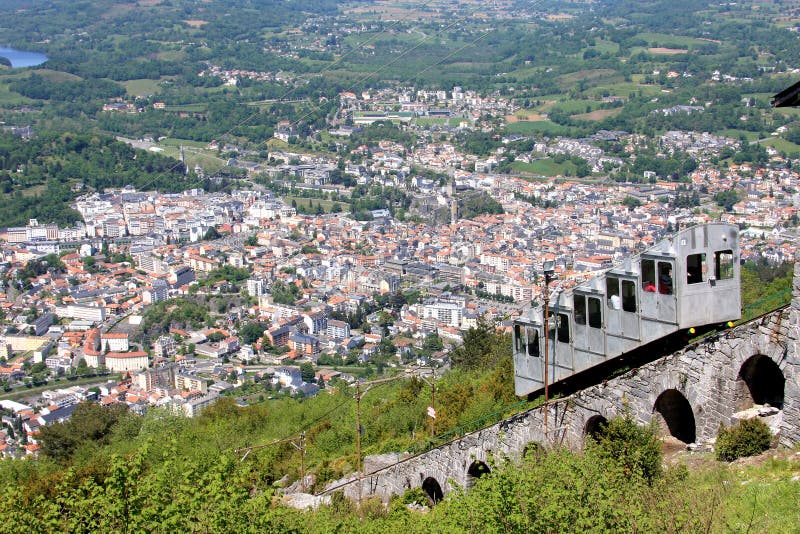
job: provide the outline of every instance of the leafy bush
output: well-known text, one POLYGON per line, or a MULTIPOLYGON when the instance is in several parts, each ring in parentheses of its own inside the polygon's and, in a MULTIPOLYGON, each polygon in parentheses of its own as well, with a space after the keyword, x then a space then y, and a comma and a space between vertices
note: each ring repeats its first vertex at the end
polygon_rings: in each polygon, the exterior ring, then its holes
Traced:
POLYGON ((661 464, 662 456, 661 445, 657 435, 656 428, 653 424, 645 426, 638 425, 628 413, 625 417, 611 418, 601 433, 589 441, 588 454, 617 465, 627 474, 634 474, 642 477, 646 480, 651 481, 661 475, 662 471, 661 464))
POLYGON ((424 490, 420 487, 416 487, 406 490, 401 499, 402 503, 406 505, 416 503, 422 505, 426 505, 429 501, 428 497, 424 490))
POLYGON ((730 461, 743 457, 756 455, 769 449, 772 438, 771 430, 764 422, 756 418, 741 421, 732 427, 721 427, 718 434, 716 445, 716 456, 719 461, 730 461))

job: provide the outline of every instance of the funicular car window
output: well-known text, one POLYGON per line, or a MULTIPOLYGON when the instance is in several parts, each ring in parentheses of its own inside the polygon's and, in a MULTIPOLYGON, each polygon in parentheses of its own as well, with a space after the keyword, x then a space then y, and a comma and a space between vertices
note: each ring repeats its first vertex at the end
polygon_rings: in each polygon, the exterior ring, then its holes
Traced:
POLYGON ((694 284, 701 283, 706 281, 706 253, 700 253, 698 254, 692 254, 687 256, 686 260, 687 284, 694 284))
POLYGON ((734 278, 734 262, 733 252, 729 250, 715 252, 715 275, 718 280, 734 278))
POLYGON ((588 308, 589 326, 593 328, 601 328, 602 324, 601 299, 593 297, 588 297, 588 308))
POLYGON ((527 354, 530 356, 538 357, 539 353, 538 330, 533 327, 525 327, 525 335, 527 347, 527 354))
POLYGON ((646 292, 656 292, 655 277, 655 262, 652 260, 647 260, 643 259, 641 262, 641 275, 642 289, 646 292))
POLYGON ((669 295, 673 294, 672 264, 668 262, 658 262, 658 293, 665 295, 669 295))
POLYGON ((569 325, 569 318, 567 314, 558 314, 558 319, 557 336, 558 342, 563 343, 570 343, 569 325))
POLYGON ((619 279, 609 276, 606 279, 606 297, 609 308, 613 310, 619 310, 621 307, 621 303, 619 283, 619 279))
POLYGON ((581 295, 573 295, 573 305, 575 321, 576 325, 586 325, 586 300, 585 296, 581 295))
POLYGON ((626 312, 637 312, 636 295, 636 290, 634 281, 626 280, 622 280, 622 309, 626 312))

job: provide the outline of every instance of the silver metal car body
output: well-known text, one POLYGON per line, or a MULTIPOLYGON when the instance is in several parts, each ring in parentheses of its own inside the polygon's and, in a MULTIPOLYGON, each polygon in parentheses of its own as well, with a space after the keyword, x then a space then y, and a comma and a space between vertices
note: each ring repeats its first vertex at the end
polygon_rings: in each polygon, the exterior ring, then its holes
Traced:
MULTIPOLYGON (((739 232, 737 225, 711 223, 685 229, 661 241, 639 255, 628 258, 622 263, 569 290, 556 290, 551 299, 549 325, 549 383, 554 383, 680 330, 740 319, 741 313, 739 232)), ((544 387, 543 311, 541 307, 532 307, 514 323, 513 342, 516 395, 526 395, 544 387)))

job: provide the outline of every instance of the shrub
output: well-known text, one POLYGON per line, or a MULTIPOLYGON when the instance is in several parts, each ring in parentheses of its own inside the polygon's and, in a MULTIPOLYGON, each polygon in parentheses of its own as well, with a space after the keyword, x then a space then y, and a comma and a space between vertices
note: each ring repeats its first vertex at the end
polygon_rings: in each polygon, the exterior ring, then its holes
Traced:
POLYGON ((730 462, 742 457, 757 455, 769 449, 772 438, 771 430, 764 422, 757 418, 740 421, 737 425, 727 428, 721 427, 717 436, 716 449, 717 460, 730 462))
POLYGON ((402 503, 406 505, 416 503, 420 505, 427 505, 429 501, 428 496, 425 492, 421 487, 407 489, 401 498, 402 503))
POLYGON ((641 475, 646 480, 651 481, 661 475, 661 462, 662 458, 661 445, 654 425, 641 426, 635 422, 629 413, 624 416, 610 419, 599 435, 589 440, 588 453, 600 459, 620 466, 625 473, 641 475))

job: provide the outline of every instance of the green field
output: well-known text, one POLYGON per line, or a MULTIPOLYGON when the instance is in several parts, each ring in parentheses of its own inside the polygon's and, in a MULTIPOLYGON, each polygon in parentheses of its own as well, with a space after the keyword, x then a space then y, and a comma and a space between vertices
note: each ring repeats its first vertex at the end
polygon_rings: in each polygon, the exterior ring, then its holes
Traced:
POLYGON ((637 37, 646 40, 651 47, 690 47, 693 45, 702 44, 705 42, 692 37, 648 32, 642 32, 637 34, 637 37))
POLYGON ((33 102, 34 101, 30 99, 10 90, 8 84, 0 82, 0 107, 7 106, 16 106, 33 102))
POLYGON ((587 106, 591 112, 592 111, 600 106, 600 102, 592 100, 564 100, 552 105, 551 110, 559 110, 569 114, 582 113, 587 112, 587 106))
MULTIPOLYGON (((47 69, 40 69, 42 70, 30 71, 30 73, 36 72, 36 74, 54 82, 69 81, 79 81, 83 79, 79 76, 66 72, 47 69)), ((23 74, 28 75, 28 72, 23 74)))
POLYGON ((601 54, 606 53, 616 54, 619 50, 619 44, 611 41, 597 40, 595 45, 588 48, 596 50, 601 54))
POLYGON ((187 53, 182 50, 166 50, 158 53, 156 57, 160 60, 165 61, 181 61, 187 57, 187 53))
POLYGON ((343 212, 350 211, 350 204, 342 201, 333 201, 321 199, 316 199, 293 196, 287 196, 283 198, 285 202, 299 208, 311 209, 315 208, 318 204, 324 209, 326 213, 330 213, 333 204, 339 204, 341 207, 343 212))
POLYGON ((568 161, 560 164, 556 163, 550 158, 537 160, 530 163, 518 162, 512 163, 511 167, 514 171, 540 175, 550 177, 561 176, 565 176, 568 171, 572 175, 574 175, 575 169, 575 165, 568 161))
POLYGON ((548 120, 543 121, 525 121, 507 124, 505 127, 506 132, 526 135, 533 134, 556 135, 569 135, 570 128, 554 123, 548 120))
POLYGON ((749 131, 732 129, 722 130, 717 134, 719 135, 739 140, 738 139, 743 136, 749 141, 753 141, 758 139, 758 133, 749 131))
POLYGON ((782 108, 774 108, 773 111, 781 115, 793 117, 800 118, 800 108, 780 107, 782 108))
POLYGON ((160 84, 162 80, 144 79, 138 79, 134 80, 129 80, 123 83, 129 96, 146 96, 160 93, 161 89, 160 84))
POLYGON ((201 113, 206 112, 208 108, 207 104, 199 103, 194 104, 176 105, 169 106, 165 106, 165 111, 176 112, 201 113))
POLYGON ((180 147, 183 146, 187 166, 192 170, 197 164, 203 169, 206 174, 217 172, 226 165, 226 161, 216 155, 216 151, 206 149, 206 143, 188 140, 169 138, 157 143, 156 147, 163 149, 161 154, 176 159, 180 159, 180 147))
POLYGON ((571 88, 582 83, 588 86, 596 86, 601 83, 617 83, 622 81, 623 77, 617 71, 610 69, 586 69, 559 76, 557 80, 560 87, 571 88))
POLYGON ((800 146, 785 139, 779 138, 773 138, 760 141, 760 144, 766 146, 770 146, 781 152, 785 153, 788 155, 796 154, 794 155, 800 155, 800 146))
POLYGON ((661 94, 662 90, 661 86, 656 85, 633 83, 635 82, 619 82, 621 83, 602 84, 587 90, 585 94, 593 96, 600 96, 606 93, 610 95, 626 98, 632 93, 640 92, 644 95, 649 96, 655 96, 661 94))
POLYGON ((422 117, 411 120, 411 123, 419 126, 444 125, 448 125, 452 127, 458 127, 460 123, 466 121, 468 124, 472 124, 472 119, 466 118, 457 118, 453 117, 449 118, 437 118, 422 117))
POLYGON ((158 144, 161 148, 172 147, 178 147, 180 146, 197 148, 202 149, 206 149, 207 143, 191 140, 175 138, 168 138, 159 142, 158 144))

